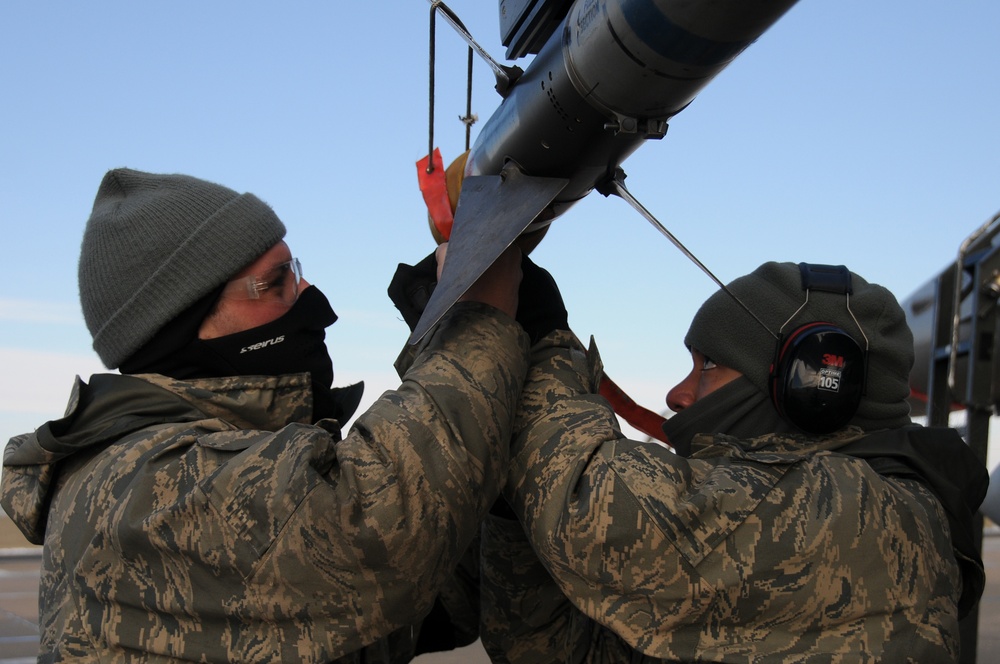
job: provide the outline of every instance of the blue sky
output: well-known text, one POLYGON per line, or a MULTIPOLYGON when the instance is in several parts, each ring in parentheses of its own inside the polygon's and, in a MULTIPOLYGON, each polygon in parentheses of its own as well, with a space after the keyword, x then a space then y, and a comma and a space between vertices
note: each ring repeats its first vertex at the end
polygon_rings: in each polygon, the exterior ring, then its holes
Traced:
MULTIPOLYGON (((413 164, 428 151, 428 2, 421 0, 374 2, 38 2, 6 3, 0 18, 0 207, 8 278, 0 282, 0 440, 61 415, 74 375, 101 371, 77 305, 76 266, 81 235, 103 173, 119 165, 157 172, 183 172, 256 194, 271 204, 289 227, 288 241, 312 282, 324 289, 341 318, 328 334, 339 384, 364 379, 369 385, 366 404, 396 384, 391 364, 408 333, 384 291, 398 262, 415 262, 433 249, 413 164)), ((1000 208, 1000 57, 996 44, 1000 5, 992 0, 881 2, 802 0, 673 120, 666 139, 643 146, 624 163, 630 191, 725 282, 770 259, 844 264, 904 299, 953 260, 961 241, 1000 208)), ((716 286, 624 202, 593 193, 557 220, 533 258, 552 272, 562 289, 574 331, 582 338, 596 336, 608 373, 641 404, 661 410, 666 390, 688 371, 689 360, 681 340, 694 310, 716 286)), ((466 46, 439 20, 435 139, 447 163, 464 150, 466 46)), ((487 0, 451 0, 450 5, 486 50, 502 60, 496 4, 487 0)), ((488 69, 477 60, 472 106, 482 125, 499 104, 488 69)))

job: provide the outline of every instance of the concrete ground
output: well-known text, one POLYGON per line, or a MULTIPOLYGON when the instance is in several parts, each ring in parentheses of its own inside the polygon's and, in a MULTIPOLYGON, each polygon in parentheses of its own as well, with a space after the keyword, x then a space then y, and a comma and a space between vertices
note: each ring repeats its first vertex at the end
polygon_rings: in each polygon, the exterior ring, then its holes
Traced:
MULTIPOLYGON (((0 510, 0 664, 27 664, 35 662, 38 640, 38 616, 37 593, 40 569, 40 549, 28 545, 12 525, 8 517, 0 510)), ((990 664, 1000 661, 1000 529, 994 526, 987 530, 983 546, 983 554, 987 575, 987 586, 979 606, 979 619, 977 664, 990 664)), ((418 664, 488 664, 489 660, 479 643, 451 652, 420 656, 414 661, 418 664)))

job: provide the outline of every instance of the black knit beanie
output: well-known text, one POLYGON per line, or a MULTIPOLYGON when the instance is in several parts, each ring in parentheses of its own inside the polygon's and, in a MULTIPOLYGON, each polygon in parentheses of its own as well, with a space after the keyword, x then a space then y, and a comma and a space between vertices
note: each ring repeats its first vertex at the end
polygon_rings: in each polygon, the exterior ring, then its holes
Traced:
MULTIPOLYGON (((814 290, 810 292, 808 305, 788 324, 785 334, 809 322, 822 321, 835 324, 851 335, 863 349, 866 343, 858 328, 859 323, 868 341, 868 368, 866 390, 856 414, 850 423, 867 431, 899 427, 910 423, 908 397, 910 392, 908 380, 914 360, 913 338, 902 309, 893 295, 884 287, 870 283, 851 272, 852 293, 849 302, 857 324, 848 309, 845 295, 814 290)), ((767 326, 767 330, 726 293, 720 289, 703 304, 693 319, 684 341, 687 346, 698 350, 717 363, 739 371, 764 393, 769 394, 768 380, 777 342, 768 330, 776 334, 805 300, 798 264, 767 262, 748 275, 736 279, 726 286, 742 302, 767 326)))
POLYGON ((181 174, 154 174, 128 169, 114 169, 104 176, 84 233, 78 270, 81 307, 93 340, 93 347, 108 368, 115 368, 146 344, 162 327, 231 278, 281 240, 287 230, 269 206, 250 193, 241 194, 216 184, 181 174))

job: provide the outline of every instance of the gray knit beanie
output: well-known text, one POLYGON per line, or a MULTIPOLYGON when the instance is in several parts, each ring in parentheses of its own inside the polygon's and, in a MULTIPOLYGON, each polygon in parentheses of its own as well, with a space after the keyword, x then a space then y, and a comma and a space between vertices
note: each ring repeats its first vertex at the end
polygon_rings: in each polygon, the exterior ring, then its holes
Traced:
POLYGON ((94 349, 108 368, 116 368, 153 337, 163 325, 246 267, 284 237, 286 228, 269 206, 251 194, 241 194, 219 185, 185 175, 148 173, 127 169, 114 169, 104 176, 84 233, 78 270, 80 298, 85 319, 93 339, 94 349))
MULTIPOLYGON (((893 295, 884 287, 870 283, 851 272, 852 293, 849 306, 868 339, 868 368, 866 390, 856 414, 850 423, 866 430, 896 428, 910 423, 907 399, 910 393, 908 379, 914 360, 913 338, 902 309, 893 295)), ((764 393, 769 394, 768 380, 777 342, 759 323, 725 292, 720 289, 707 300, 695 315, 685 339, 685 344, 700 351, 717 363, 738 370, 764 393)), ((794 263, 767 262, 748 275, 736 279, 726 286, 775 334, 805 300, 799 266, 794 263)), ((822 321, 835 324, 851 335, 863 349, 865 342, 848 310, 845 295, 813 290, 809 293, 809 303, 784 329, 785 336, 807 322, 822 321)))

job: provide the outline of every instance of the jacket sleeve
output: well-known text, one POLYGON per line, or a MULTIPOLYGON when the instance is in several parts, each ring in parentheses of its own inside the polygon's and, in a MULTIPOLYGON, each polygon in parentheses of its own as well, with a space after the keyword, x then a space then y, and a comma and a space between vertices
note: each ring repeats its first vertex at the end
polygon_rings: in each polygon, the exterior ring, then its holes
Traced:
MULTIPOLYGON (((611 551, 626 543, 623 538, 636 541, 643 533, 644 515, 637 505, 621 492, 609 464, 623 438, 611 407, 596 391, 601 368, 595 347, 588 354, 570 332, 555 332, 532 347, 531 363, 516 420, 510 473, 505 493, 531 544, 520 552, 520 567, 509 564, 507 584, 538 595, 560 593, 559 600, 538 601, 534 613, 508 611, 505 619, 512 623, 507 629, 529 631, 533 641, 560 645, 569 662, 580 658, 568 656, 602 631, 599 626, 583 624, 584 615, 597 618, 612 603, 622 598, 623 580, 621 565, 632 564, 625 556, 640 551, 634 548, 611 551), (534 569, 525 562, 536 555, 544 570, 534 569), (538 614, 547 607, 547 615, 538 614)), ((509 555, 516 555, 516 542, 507 545, 509 555)), ((506 652, 517 653, 515 643, 506 652)))
POLYGON ((314 619, 305 638, 337 644, 333 652, 350 652, 400 626, 415 624, 431 610, 435 597, 478 531, 480 520, 498 495, 506 473, 514 413, 527 368, 527 337, 511 318, 484 304, 459 303, 416 350, 397 390, 386 392, 360 417, 344 439, 336 444, 316 426, 291 425, 278 435, 285 438, 273 452, 281 465, 273 491, 239 472, 228 471, 232 489, 215 492, 232 500, 226 519, 237 528, 243 514, 269 513, 282 521, 267 528, 246 528, 246 532, 277 532, 274 542, 261 542, 236 558, 260 561, 248 571, 260 592, 261 605, 252 610, 273 623, 301 623, 306 612, 314 619))
MULTIPOLYGON (((651 636, 680 623, 697 621, 712 601, 714 588, 699 576, 697 565, 743 518, 731 506, 742 501, 750 510, 766 489, 753 499, 745 497, 750 488, 731 482, 726 473, 677 456, 661 445, 625 440, 610 405, 596 393, 600 368, 595 347, 586 352, 570 333, 558 332, 535 345, 517 419, 506 494, 536 553, 565 596, 588 617, 601 623, 643 653, 651 636)), ((768 487, 773 480, 767 476, 761 482, 768 487)))

